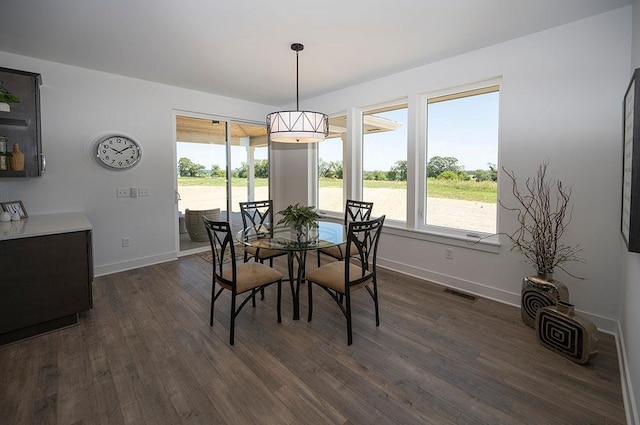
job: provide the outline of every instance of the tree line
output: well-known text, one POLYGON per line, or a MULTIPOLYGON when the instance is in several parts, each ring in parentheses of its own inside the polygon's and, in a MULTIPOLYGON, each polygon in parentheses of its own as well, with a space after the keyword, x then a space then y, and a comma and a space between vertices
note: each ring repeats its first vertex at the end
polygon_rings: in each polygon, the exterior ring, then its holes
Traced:
MULTIPOLYGON (((226 178, 226 171, 217 164, 213 164, 208 171, 204 165, 195 163, 187 157, 181 157, 178 162, 178 173, 180 177, 210 177, 214 178, 219 177, 226 178)), ((269 174, 269 166, 267 158, 262 160, 256 160, 254 163, 254 176, 258 178, 268 178, 269 174)), ((242 162, 240 166, 232 170, 232 177, 241 178, 248 178, 248 163, 242 162)))
MULTIPOLYGON (((429 178, 435 178, 445 180, 460 180, 465 181, 469 180, 482 181, 497 181, 498 175, 496 164, 489 163, 487 170, 478 169, 474 171, 466 171, 463 166, 458 164, 458 159, 454 157, 446 157, 434 156, 427 162, 427 174, 429 178)), ((374 171, 363 171, 363 180, 390 181, 407 181, 407 160, 401 160, 395 162, 393 166, 387 171, 376 170, 374 171)), ((321 178, 342 179, 343 174, 342 161, 332 161, 328 162, 320 159, 318 171, 321 178)))
MULTIPOLYGON (((454 157, 446 157, 434 156, 427 162, 427 173, 429 178, 435 178, 443 180, 454 180, 497 181, 498 175, 496 164, 489 163, 487 170, 478 169, 474 171, 465 171, 464 166, 458 165, 458 159, 454 157)), ((195 163, 188 158, 183 157, 178 160, 178 171, 180 177, 226 177, 226 172, 218 165, 214 163, 208 171, 204 165, 195 163)), ((395 161, 388 171, 363 171, 363 180, 392 181, 407 181, 407 160, 395 161)), ((319 159, 318 172, 320 178, 343 179, 343 166, 341 161, 326 161, 319 159)), ((269 165, 267 159, 254 161, 254 177, 259 178, 269 178, 269 165)), ((243 161, 240 166, 232 171, 232 177, 241 178, 248 178, 248 165, 243 161)))

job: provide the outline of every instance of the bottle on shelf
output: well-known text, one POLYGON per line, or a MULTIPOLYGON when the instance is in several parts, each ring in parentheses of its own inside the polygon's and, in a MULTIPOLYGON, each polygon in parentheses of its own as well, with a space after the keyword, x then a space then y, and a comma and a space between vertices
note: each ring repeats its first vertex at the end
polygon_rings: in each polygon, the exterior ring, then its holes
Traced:
POLYGON ((20 151, 19 144, 15 143, 13 146, 12 154, 10 160, 11 170, 16 171, 24 171, 24 160, 25 162, 24 154, 20 151))

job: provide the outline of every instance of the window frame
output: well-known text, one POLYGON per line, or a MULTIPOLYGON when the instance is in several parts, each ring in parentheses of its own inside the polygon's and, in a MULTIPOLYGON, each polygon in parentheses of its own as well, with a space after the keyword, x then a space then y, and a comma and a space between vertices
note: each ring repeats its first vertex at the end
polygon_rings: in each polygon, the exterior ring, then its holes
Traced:
MULTIPOLYGON (((407 160, 406 221, 386 220, 383 232, 395 236, 492 253, 499 253, 501 244, 498 234, 474 234, 458 229, 423 224, 424 211, 426 207, 427 135, 427 99, 465 92, 491 86, 497 86, 500 93, 498 104, 498 166, 500 162, 502 110, 501 105, 503 88, 502 77, 495 77, 468 84, 457 85, 444 89, 415 93, 383 102, 361 106, 346 107, 347 131, 343 160, 343 187, 344 199, 362 200, 363 194, 363 117, 365 112, 385 107, 407 105, 407 160)), ((332 220, 341 220, 343 216, 338 216, 333 212, 318 211, 322 217, 332 220)), ((499 229, 500 208, 496 213, 496 228, 499 229)), ((317 172, 318 153, 315 148, 315 168, 317 172)), ((499 200, 500 188, 500 181, 498 181, 497 196, 499 200)), ((344 110, 332 116, 344 115, 344 110)), ((316 181, 316 197, 318 192, 318 185, 316 181)))
POLYGON ((344 215, 345 204, 348 197, 347 182, 348 176, 347 172, 348 168, 347 159, 349 148, 349 127, 350 125, 349 114, 344 111, 330 115, 329 122, 334 118, 344 117, 347 124, 344 138, 340 137, 342 141, 342 167, 343 171, 342 186, 342 193, 343 201, 340 211, 329 210, 320 208, 320 186, 319 188, 320 178, 318 171, 319 163, 320 159, 319 144, 325 142, 323 141, 313 144, 313 155, 315 159, 315 193, 313 197, 315 200, 315 205, 318 206, 317 211, 320 216, 326 218, 342 219, 344 215))
MULTIPOLYGON (((416 169, 416 192, 417 199, 414 229, 440 237, 449 237, 457 240, 472 241, 485 244, 495 245, 499 242, 496 234, 426 224, 425 216, 427 201, 427 180, 428 122, 427 111, 429 99, 445 98, 438 101, 445 101, 493 92, 499 92, 498 107, 498 125, 497 160, 496 166, 499 168, 501 139, 501 109, 500 105, 502 96, 502 78, 494 78, 440 90, 421 93, 418 97, 416 112, 418 125, 417 138, 418 151, 416 169)), ((496 208, 496 229, 499 229, 499 208, 496 208)), ((500 182, 498 180, 496 199, 498 203, 500 190, 500 182)))
POLYGON ((393 225, 406 228, 409 224, 410 194, 413 187, 413 183, 410 178, 409 165, 412 150, 410 141, 411 139, 411 103, 409 97, 403 97, 388 101, 357 108, 358 121, 355 123, 357 126, 358 157, 359 169, 357 173, 350 176, 358 181, 356 181, 358 197, 348 199, 364 200, 364 182, 363 176, 364 170, 365 143, 364 138, 364 117, 366 113, 373 114, 377 112, 384 112, 402 109, 406 109, 407 119, 406 130, 407 134, 405 142, 406 144, 407 178, 407 185, 405 197, 406 212, 404 220, 399 220, 388 217, 384 220, 386 225, 393 225))

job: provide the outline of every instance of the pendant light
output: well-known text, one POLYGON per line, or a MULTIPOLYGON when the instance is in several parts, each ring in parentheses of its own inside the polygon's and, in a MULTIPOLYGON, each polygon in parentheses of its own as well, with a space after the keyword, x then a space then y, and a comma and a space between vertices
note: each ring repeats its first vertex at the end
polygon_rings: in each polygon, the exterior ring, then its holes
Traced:
POLYGON ((299 111, 299 105, 298 82, 298 53, 305 48, 301 43, 295 43, 291 45, 291 49, 296 52, 296 111, 279 111, 268 114, 266 118, 267 130, 270 140, 274 142, 293 143, 312 143, 324 140, 328 133, 328 116, 322 113, 309 111, 299 111))

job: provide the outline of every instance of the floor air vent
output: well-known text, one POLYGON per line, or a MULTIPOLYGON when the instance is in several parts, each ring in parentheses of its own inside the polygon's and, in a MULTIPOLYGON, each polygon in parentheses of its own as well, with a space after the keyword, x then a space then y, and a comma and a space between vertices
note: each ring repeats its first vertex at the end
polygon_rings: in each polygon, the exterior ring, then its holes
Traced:
POLYGON ((444 292, 463 298, 474 301, 477 300, 477 297, 466 293, 460 292, 456 290, 450 289, 445 289, 444 292))

